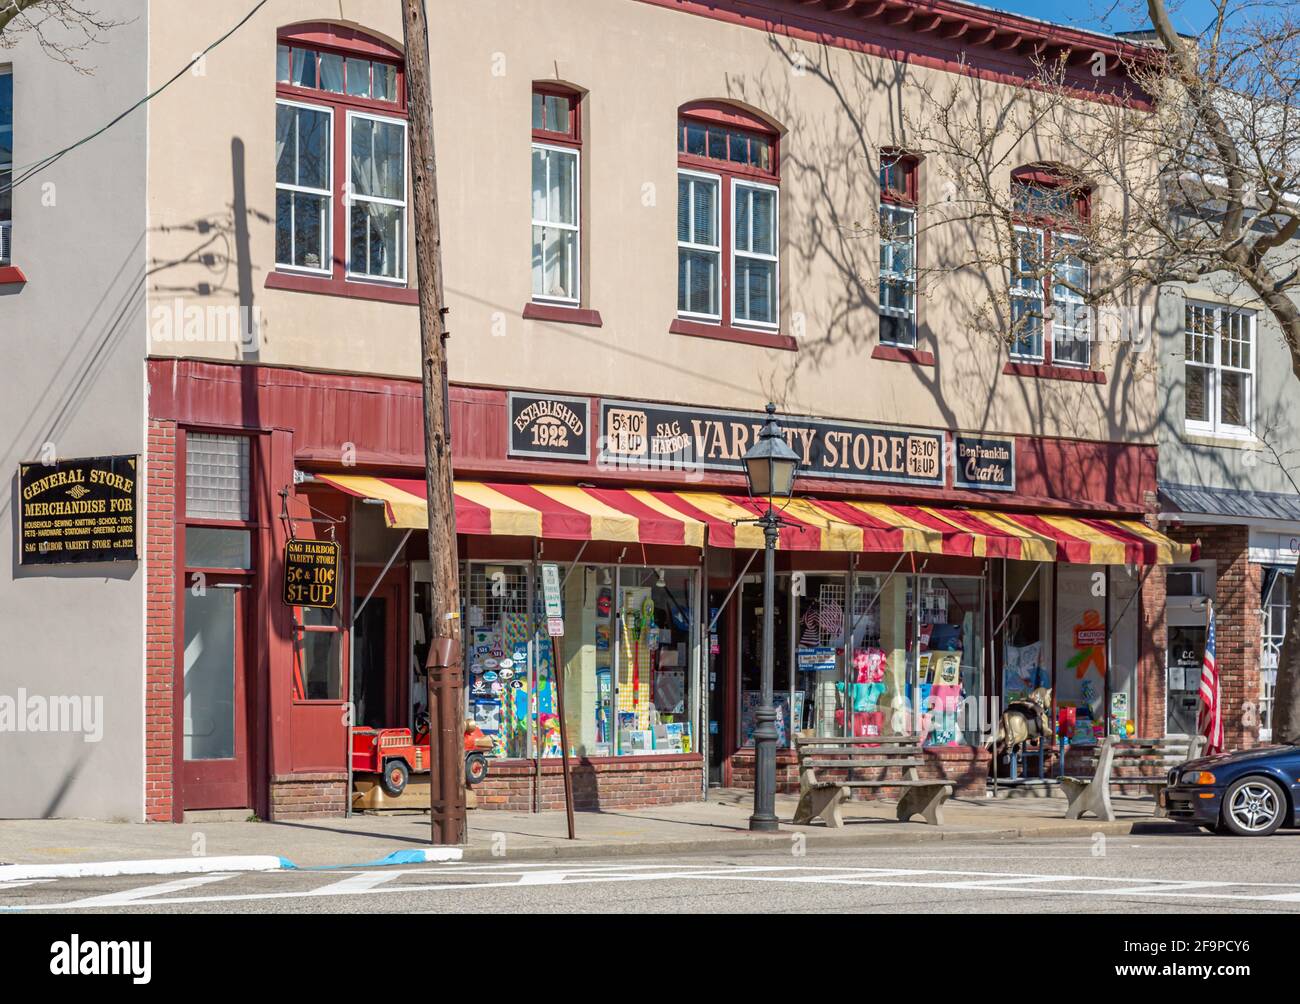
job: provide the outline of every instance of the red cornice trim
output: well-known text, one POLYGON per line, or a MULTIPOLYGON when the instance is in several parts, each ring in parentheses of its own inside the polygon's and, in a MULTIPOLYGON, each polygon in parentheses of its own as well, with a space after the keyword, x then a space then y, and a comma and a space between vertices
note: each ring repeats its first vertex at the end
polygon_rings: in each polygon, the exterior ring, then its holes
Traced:
POLYGON ((1140 62, 1154 57, 1152 50, 1116 39, 948 0, 896 0, 875 9, 854 7, 838 13, 809 0, 637 0, 663 8, 688 13, 820 45, 830 45, 898 62, 952 72, 1021 87, 1038 73, 1032 59, 1016 50, 1024 43, 1030 42, 1107 54, 1107 75, 1098 79, 1083 70, 1068 75, 1065 91, 1079 99, 1151 108, 1151 99, 1120 71, 1126 60, 1140 62), (940 17, 945 26, 923 33, 907 23, 917 11, 940 17), (946 25, 965 25, 960 31, 949 35, 946 25), (980 38, 966 32, 971 29, 984 32, 980 38), (1111 93, 1129 88, 1131 95, 1111 93))
POLYGON ((791 336, 773 332, 765 332, 725 325, 704 323, 677 318, 670 323, 669 333, 743 343, 773 349, 797 351, 798 347, 797 341, 791 336))
POLYGON ((522 313, 523 318, 553 322, 577 324, 601 328, 603 322, 599 310, 533 302, 529 302, 524 307, 522 313))
POLYGON ((341 25, 328 22, 314 21, 295 24, 280 28, 277 33, 278 42, 300 42, 307 46, 320 45, 348 49, 359 55, 376 56, 401 62, 405 60, 401 48, 379 37, 341 25))
POLYGON ((267 273, 265 288, 284 290, 411 305, 418 305, 418 290, 407 287, 388 286, 375 283, 341 280, 322 276, 318 277, 277 271, 267 273))
POLYGON ((1002 370, 1003 374, 1032 378, 1049 379, 1104 384, 1107 380, 1104 371, 1065 366, 1008 361, 1002 370))
POLYGON ((17 285, 22 285, 27 282, 27 278, 20 268, 13 266, 0 267, 0 286, 17 285))
POLYGON ((934 353, 924 350, 885 345, 876 345, 871 355, 872 359, 902 362, 917 365, 934 367, 935 363, 934 353))

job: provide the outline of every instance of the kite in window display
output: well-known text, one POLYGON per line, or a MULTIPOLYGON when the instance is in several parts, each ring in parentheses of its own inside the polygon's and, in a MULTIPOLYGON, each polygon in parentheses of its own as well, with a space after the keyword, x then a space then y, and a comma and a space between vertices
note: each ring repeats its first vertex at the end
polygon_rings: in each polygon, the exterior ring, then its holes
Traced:
POLYGON ((1076 669, 1076 679, 1082 680, 1090 668, 1094 668, 1104 680, 1106 671, 1105 654, 1106 630, 1099 612, 1095 609, 1085 610, 1081 623, 1076 625, 1073 632, 1076 654, 1068 660, 1067 667, 1076 669))

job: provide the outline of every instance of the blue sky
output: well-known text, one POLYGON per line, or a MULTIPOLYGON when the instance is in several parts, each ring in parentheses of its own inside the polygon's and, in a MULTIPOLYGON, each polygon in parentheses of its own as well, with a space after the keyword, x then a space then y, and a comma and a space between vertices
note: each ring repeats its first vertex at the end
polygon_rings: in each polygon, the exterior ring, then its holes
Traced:
MULTIPOLYGON (((985 6, 1010 11, 1076 27, 1111 32, 1149 27, 1146 0, 974 0, 985 6)), ((1190 34, 1198 33, 1212 21, 1213 5, 1207 0, 1166 0, 1177 28, 1190 34)))

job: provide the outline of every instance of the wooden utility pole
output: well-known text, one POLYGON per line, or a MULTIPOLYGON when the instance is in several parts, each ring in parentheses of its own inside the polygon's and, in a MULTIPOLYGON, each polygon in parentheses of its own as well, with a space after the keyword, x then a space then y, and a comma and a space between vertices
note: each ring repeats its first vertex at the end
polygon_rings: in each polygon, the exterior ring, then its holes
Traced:
POLYGON ((413 192, 413 207, 421 337, 429 555, 432 572, 433 635, 427 660, 429 716, 434 757, 430 773, 431 839, 437 845, 459 845, 466 840, 466 804, 464 784, 464 706, 460 606, 449 414, 445 314, 435 154, 428 66, 428 35, 424 0, 402 0, 413 192))

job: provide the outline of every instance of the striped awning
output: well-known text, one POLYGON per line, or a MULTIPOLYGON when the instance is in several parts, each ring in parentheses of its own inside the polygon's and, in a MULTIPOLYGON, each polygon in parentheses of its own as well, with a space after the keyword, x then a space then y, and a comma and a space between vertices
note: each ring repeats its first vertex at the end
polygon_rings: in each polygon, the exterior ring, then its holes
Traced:
MULTIPOLYGON (((781 529, 778 546, 785 550, 842 552, 915 553, 1093 564, 1172 564, 1193 560, 1194 547, 1175 542, 1139 521, 799 498, 781 509, 788 526, 781 529)), ((762 529, 752 523, 736 523, 761 514, 761 504, 745 496, 716 493, 457 481, 455 487, 457 529, 459 533, 703 547, 706 539, 714 547, 755 549, 763 547, 762 529)), ((421 528, 427 525, 425 482, 419 480, 321 474, 318 479, 354 496, 383 501, 389 527, 421 528)))

